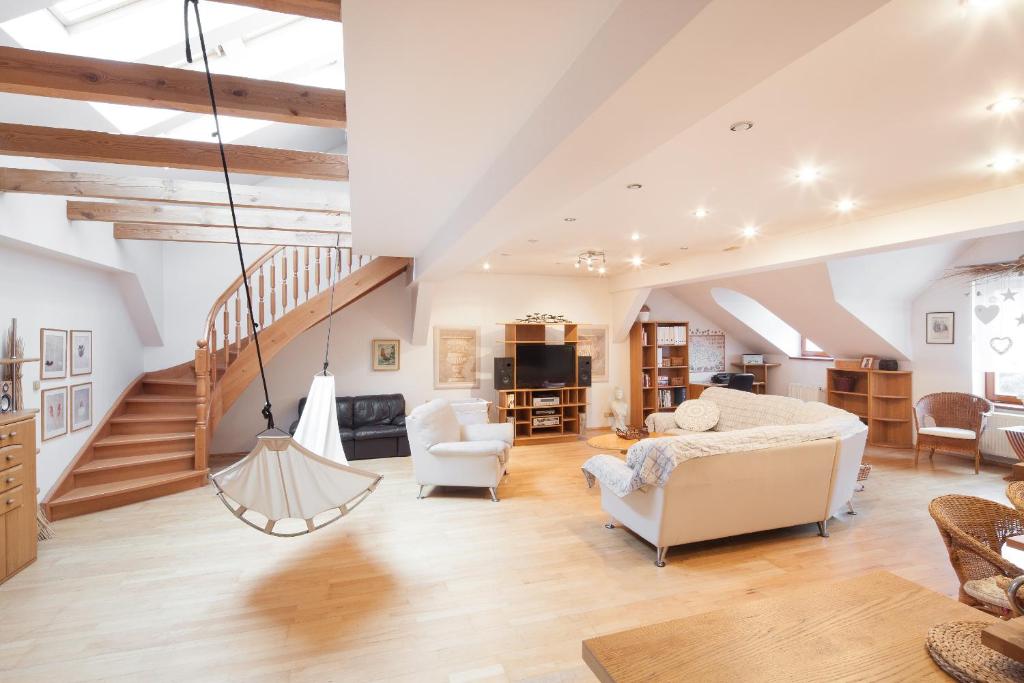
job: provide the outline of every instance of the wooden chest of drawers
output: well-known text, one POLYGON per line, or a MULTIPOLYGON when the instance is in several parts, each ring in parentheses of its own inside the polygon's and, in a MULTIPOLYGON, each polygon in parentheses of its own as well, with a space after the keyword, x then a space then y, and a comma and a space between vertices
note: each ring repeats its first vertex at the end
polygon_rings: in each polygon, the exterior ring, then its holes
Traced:
POLYGON ((36 559, 37 543, 36 500, 36 432, 34 410, 0 415, 0 582, 4 581, 36 559))

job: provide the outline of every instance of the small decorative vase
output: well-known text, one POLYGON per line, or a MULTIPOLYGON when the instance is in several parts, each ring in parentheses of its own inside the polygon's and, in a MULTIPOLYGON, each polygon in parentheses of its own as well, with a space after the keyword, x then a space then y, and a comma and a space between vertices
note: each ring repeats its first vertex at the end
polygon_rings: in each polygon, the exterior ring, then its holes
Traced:
POLYGON ((638 322, 645 323, 649 322, 651 314, 650 309, 645 303, 641 308, 638 317, 638 322))

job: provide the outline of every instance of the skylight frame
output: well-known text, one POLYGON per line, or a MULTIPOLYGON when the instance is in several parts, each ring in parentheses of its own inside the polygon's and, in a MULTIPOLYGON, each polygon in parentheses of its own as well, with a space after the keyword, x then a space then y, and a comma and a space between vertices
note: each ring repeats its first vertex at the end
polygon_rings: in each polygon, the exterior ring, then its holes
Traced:
POLYGON ((63 0, 48 8, 49 13, 68 30, 91 20, 122 9, 136 3, 141 0, 63 0))

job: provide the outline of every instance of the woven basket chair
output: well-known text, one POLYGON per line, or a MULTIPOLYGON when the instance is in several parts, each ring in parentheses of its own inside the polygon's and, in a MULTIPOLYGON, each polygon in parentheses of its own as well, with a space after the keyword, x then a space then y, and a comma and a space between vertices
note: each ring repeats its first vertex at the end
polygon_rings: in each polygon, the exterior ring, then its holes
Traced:
POLYGON ((1024 570, 1002 557, 1000 552, 1007 537, 1024 534, 1024 513, 989 500, 965 495, 943 495, 931 501, 929 511, 946 546, 951 564, 961 584, 959 594, 960 601, 1003 617, 1013 616, 1006 593, 1010 580, 1024 574, 1024 570))
POLYGON ((971 394, 952 392, 940 392, 924 396, 916 403, 913 415, 917 440, 915 450, 915 465, 918 463, 921 449, 928 449, 930 460, 936 450, 968 455, 974 458, 975 474, 979 473, 981 460, 980 445, 982 435, 988 418, 994 410, 994 406, 988 399, 971 394), (928 418, 934 421, 934 426, 942 428, 951 428, 973 432, 973 438, 956 438, 938 435, 922 434, 920 429, 929 427, 928 418))
POLYGON ((1024 512, 1024 481, 1016 481, 1010 483, 1006 490, 1006 495, 1013 507, 1019 511, 1024 512))

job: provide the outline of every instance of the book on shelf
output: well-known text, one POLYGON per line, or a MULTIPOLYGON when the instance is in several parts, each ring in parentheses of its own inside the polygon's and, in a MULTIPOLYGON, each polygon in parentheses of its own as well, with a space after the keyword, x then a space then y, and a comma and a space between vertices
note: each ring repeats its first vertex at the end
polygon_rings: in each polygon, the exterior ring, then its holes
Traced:
POLYGON ((684 325, 674 326, 674 343, 678 345, 686 345, 686 326, 684 325))

